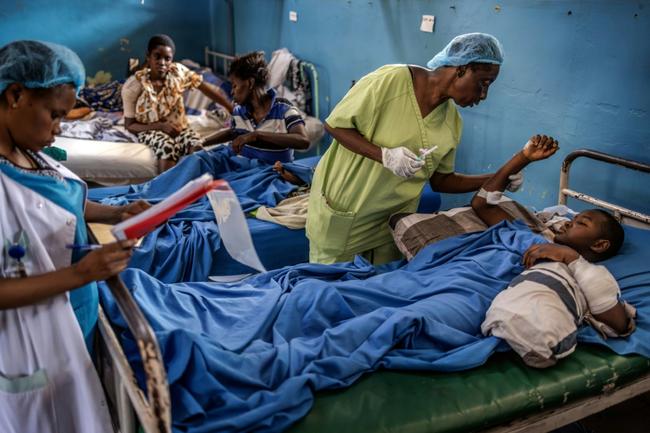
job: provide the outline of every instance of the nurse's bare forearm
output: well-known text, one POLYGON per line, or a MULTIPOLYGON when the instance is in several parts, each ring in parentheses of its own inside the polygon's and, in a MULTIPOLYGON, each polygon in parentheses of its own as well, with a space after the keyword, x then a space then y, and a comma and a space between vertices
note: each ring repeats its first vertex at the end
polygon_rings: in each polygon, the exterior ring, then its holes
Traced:
POLYGON ((382 156, 381 147, 373 144, 360 134, 356 129, 338 128, 333 128, 325 123, 324 125, 327 132, 335 138, 342 145, 349 150, 380 163, 383 163, 382 156))
POLYGON ((87 200, 84 215, 85 220, 90 223, 116 224, 122 220, 121 215, 122 217, 123 207, 121 206, 115 206, 105 205, 87 200))
POLYGON ((72 267, 68 267, 63 269, 31 277, 0 279, 0 310, 15 308, 33 304, 62 293, 82 286, 90 282, 83 278, 83 276, 72 267))
POLYGON ((477 175, 467 175, 455 173, 450 173, 444 174, 435 172, 430 179, 431 186, 434 191, 446 193, 463 193, 477 191, 493 174, 477 175))
POLYGON ((487 191, 504 191, 510 181, 509 176, 517 173, 524 169, 531 161, 520 151, 516 154, 498 170, 481 186, 487 191))

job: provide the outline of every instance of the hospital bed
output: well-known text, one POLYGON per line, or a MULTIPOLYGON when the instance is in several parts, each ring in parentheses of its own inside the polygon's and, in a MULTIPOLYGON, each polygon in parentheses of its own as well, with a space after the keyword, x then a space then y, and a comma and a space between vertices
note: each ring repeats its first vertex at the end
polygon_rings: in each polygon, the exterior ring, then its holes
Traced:
MULTIPOLYGON (((158 174, 157 162, 150 148, 142 143, 134 142, 120 142, 62 136, 57 136, 53 145, 66 151, 67 159, 61 163, 87 182, 97 185, 112 186, 144 182, 154 177, 158 174)), ((189 125, 203 137, 207 137, 212 131, 222 128, 223 124, 204 113, 197 115, 188 115, 189 125)), ((114 129, 124 131, 124 126, 116 125, 114 129)))
MULTIPOLYGON (((157 166, 155 158, 148 146, 138 143, 103 141, 57 136, 54 145, 65 150, 67 154, 67 160, 61 162, 68 168, 83 179, 94 184, 107 186, 139 183, 155 177, 157 173, 157 166)), ((321 140, 324 135, 324 127, 319 118, 319 86, 318 71, 315 65, 309 62, 301 61, 301 73, 310 81, 312 98, 310 105, 301 109, 306 113, 305 126, 311 147, 301 152, 309 152, 316 155, 321 155, 321 140)), ((188 115, 188 120, 192 128, 205 137, 215 130, 223 127, 223 119, 217 119, 206 113, 206 109, 212 101, 195 88, 187 92, 184 99, 188 115)), ((228 86, 226 74, 234 57, 214 51, 206 47, 204 51, 204 67, 199 69, 210 83, 211 77, 228 86)))
MULTIPOLYGON (((178 220, 167 223, 145 237, 141 245, 132 257, 130 266, 142 270, 164 282, 175 282, 206 281, 209 277, 247 274, 255 271, 232 258, 222 245, 220 233, 211 208, 205 210, 208 201, 204 199, 203 203, 196 203, 204 209, 200 212, 200 217, 195 217, 199 212, 182 214, 178 220)), ((290 229, 277 223, 261 220, 250 216, 246 219, 253 243, 264 266, 270 270, 308 261, 309 246, 304 229, 290 229)), ((257 182, 260 178, 249 178, 249 172, 244 172, 239 176, 244 177, 253 190, 249 199, 259 194, 264 197, 269 190, 269 195, 284 194, 289 184, 280 180, 268 185, 266 191, 262 191, 257 182)), ((419 212, 433 212, 440 208, 440 194, 436 193, 427 185, 424 190, 420 201, 419 212)), ((96 188, 89 190, 89 199, 95 201, 110 200, 112 195, 125 193, 130 188, 122 186, 96 188)), ((314 168, 320 157, 314 156, 297 161, 306 171, 314 168)), ((232 185, 238 192, 242 192, 240 184, 232 185)), ((209 166, 203 166, 204 170, 209 170, 209 166)))
MULTIPOLYGON (((544 370, 530 369, 512 352, 494 354, 482 367, 458 373, 442 373, 378 371, 363 378, 348 389, 318 393, 310 413, 288 431, 295 432, 356 432, 361 431, 458 432, 462 431, 507 432, 546 432, 594 413, 650 390, 650 360, 640 356, 620 356, 601 346, 581 345, 571 356, 552 368, 544 370)), ((121 432, 128 433, 136 431, 136 415, 144 432, 171 432, 170 400, 162 359, 153 333, 130 294, 118 276, 108 281, 108 285, 138 345, 144 364, 146 391, 140 389, 110 324, 100 308, 100 373, 106 386, 112 409, 121 432)), ((569 154, 562 165, 559 202, 563 204, 570 197, 611 210, 624 222, 650 227, 650 216, 569 189, 569 173, 572 162, 578 157, 590 158, 650 174, 650 165, 627 160, 591 150, 581 150, 569 154)), ((650 243, 650 232, 640 230, 641 236, 625 241, 629 249, 636 250, 635 272, 649 271, 646 257, 650 243)))

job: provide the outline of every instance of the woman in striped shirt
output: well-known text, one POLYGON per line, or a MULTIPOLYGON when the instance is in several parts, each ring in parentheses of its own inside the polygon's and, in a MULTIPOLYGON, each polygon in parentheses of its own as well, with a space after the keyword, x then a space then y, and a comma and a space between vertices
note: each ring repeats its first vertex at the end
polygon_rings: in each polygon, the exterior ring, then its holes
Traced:
POLYGON ((235 153, 251 158, 255 158, 269 162, 291 162, 293 158, 293 149, 308 149, 309 143, 304 122, 300 113, 288 100, 277 97, 275 90, 266 88, 269 72, 262 52, 253 52, 234 59, 228 74, 232 84, 232 94, 235 105, 232 116, 231 128, 219 131, 206 139, 204 145, 208 145, 232 141, 231 146, 235 153))

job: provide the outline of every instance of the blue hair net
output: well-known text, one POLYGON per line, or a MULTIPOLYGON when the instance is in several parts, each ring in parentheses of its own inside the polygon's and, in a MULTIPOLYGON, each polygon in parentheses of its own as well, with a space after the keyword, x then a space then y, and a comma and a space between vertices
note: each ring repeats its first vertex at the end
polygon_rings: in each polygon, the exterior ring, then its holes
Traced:
POLYGON ((434 56, 426 65, 431 69, 436 69, 445 66, 460 66, 475 62, 476 63, 485 63, 501 65, 503 61, 503 50, 501 44, 494 36, 483 33, 470 33, 457 36, 441 51, 434 56))
POLYGON ((51 43, 36 41, 15 41, 0 48, 0 95, 11 83, 20 83, 29 88, 49 88, 64 84, 73 84, 77 93, 85 81, 85 68, 76 53, 64 46, 51 43))

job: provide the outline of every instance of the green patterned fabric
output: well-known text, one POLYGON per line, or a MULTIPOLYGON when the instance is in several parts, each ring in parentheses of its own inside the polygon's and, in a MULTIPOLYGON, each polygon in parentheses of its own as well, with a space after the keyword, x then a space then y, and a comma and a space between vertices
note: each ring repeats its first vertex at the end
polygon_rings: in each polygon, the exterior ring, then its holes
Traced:
POLYGON ((398 432, 402 433, 461 432, 479 430, 593 395, 597 395, 606 389, 626 383, 650 371, 650 360, 640 356, 620 356, 603 347, 584 346, 554 367, 542 370, 527 367, 513 352, 494 354, 483 367, 456 373, 437 373, 381 371, 370 374, 348 389, 344 390, 319 393, 311 412, 288 432, 295 433, 398 432))
POLYGON ((42 152, 46 154, 57 161, 63 161, 67 160, 67 152, 63 149, 58 147, 52 146, 43 149, 42 152))

